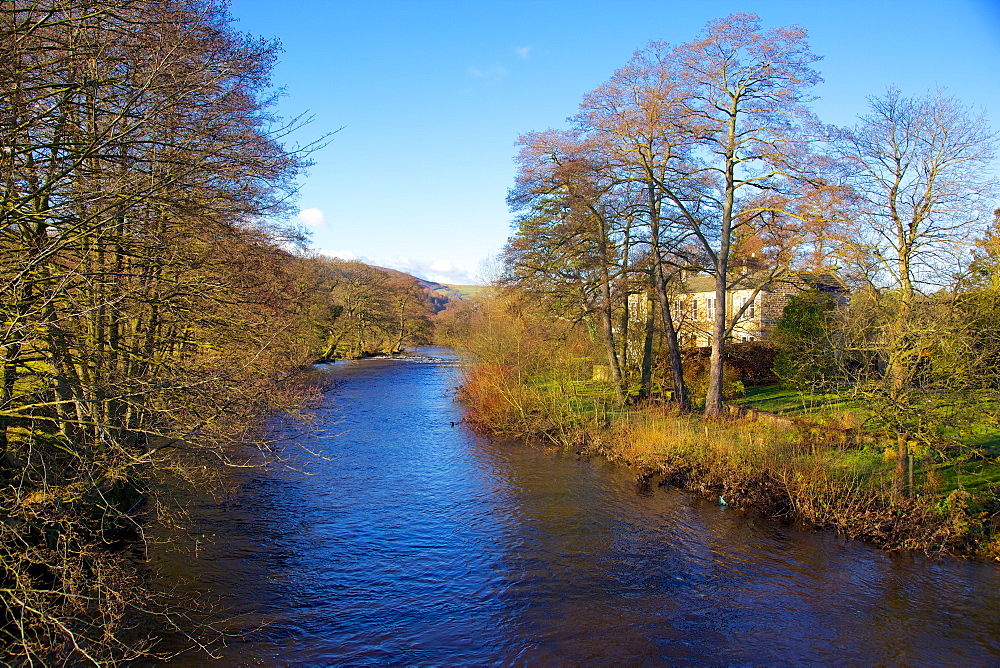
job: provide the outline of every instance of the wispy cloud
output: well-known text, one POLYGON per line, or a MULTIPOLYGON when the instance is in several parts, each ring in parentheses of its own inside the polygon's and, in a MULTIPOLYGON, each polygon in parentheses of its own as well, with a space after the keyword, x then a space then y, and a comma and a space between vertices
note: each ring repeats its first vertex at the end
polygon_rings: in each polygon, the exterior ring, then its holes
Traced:
POLYGON ((443 259, 428 261, 409 258, 401 256, 389 257, 371 257, 357 254, 351 251, 316 248, 312 250, 318 254, 347 261, 357 260, 372 265, 398 270, 426 280, 441 283, 461 285, 476 284, 480 282, 475 273, 468 267, 463 264, 443 259))
MULTIPOLYGON (((486 66, 478 64, 468 66, 465 71, 469 77, 475 80, 489 84, 497 84, 507 79, 511 72, 509 68, 499 62, 486 66)), ((533 50, 533 46, 518 46, 512 48, 509 53, 520 60, 527 60, 531 57, 533 50)), ((506 56, 500 60, 509 61, 509 56, 506 56)))
POLYGON ((333 258, 349 261, 360 260, 361 258, 353 252, 348 250, 331 250, 319 248, 314 249, 318 254, 333 258))
POLYGON ((324 212, 316 208, 309 208, 300 211, 295 217, 298 221, 307 227, 321 229, 326 227, 326 221, 324 212))
POLYGON ((467 73, 471 78, 491 83, 496 83, 501 81, 508 76, 509 70, 501 65, 496 64, 490 67, 471 66, 467 68, 467 73))
POLYGON ((473 284, 477 282, 470 269, 463 264, 442 259, 432 261, 418 260, 404 257, 382 258, 381 265, 401 271, 433 282, 464 285, 473 284))

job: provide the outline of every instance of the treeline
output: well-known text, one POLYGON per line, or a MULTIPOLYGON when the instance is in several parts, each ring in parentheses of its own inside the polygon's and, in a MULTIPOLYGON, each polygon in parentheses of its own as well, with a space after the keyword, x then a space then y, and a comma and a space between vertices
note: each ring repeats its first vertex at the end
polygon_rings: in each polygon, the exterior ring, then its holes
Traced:
POLYGON ((329 301, 324 319, 327 325, 322 329, 325 341, 320 361, 359 357, 378 354, 400 353, 406 344, 426 344, 431 342, 433 331, 432 319, 434 308, 428 291, 412 276, 356 262, 340 262, 333 260, 316 260, 322 265, 322 274, 326 281, 322 291, 329 301))
POLYGON ((877 311, 867 343, 889 401, 910 403, 911 381, 927 350, 924 336, 915 334, 917 304, 940 289, 952 295, 970 270, 969 245, 988 228, 996 183, 994 164, 996 138, 982 117, 939 91, 911 98, 894 89, 871 99, 869 111, 850 129, 823 125, 809 107, 810 91, 821 80, 802 27, 763 29, 754 15, 738 14, 710 22, 696 40, 676 46, 655 42, 640 50, 602 86, 585 95, 570 129, 533 132, 521 136, 517 178, 508 200, 518 217, 506 250, 504 284, 529 292, 555 318, 589 328, 619 403, 654 392, 656 359, 666 360, 668 391, 682 411, 693 407, 678 339, 685 276, 706 275, 713 285, 708 377, 702 400, 706 416, 723 415, 726 350, 760 292, 807 271, 838 274, 856 294, 864 294, 877 311), (731 299, 735 288, 752 291, 749 299, 731 299))
POLYGON ((300 122, 274 117, 269 77, 278 45, 235 32, 223 3, 212 0, 49 0, 11 0, 0 6, 0 430, 0 663, 33 664, 40 662, 99 663, 132 659, 151 650, 148 642, 127 633, 140 614, 170 614, 154 601, 124 549, 142 537, 142 521, 158 512, 157 481, 166 473, 187 475, 196 485, 206 464, 229 464, 245 444, 261 443, 260 420, 275 410, 295 408, 308 398, 308 387, 293 381, 315 360, 394 350, 413 335, 423 335, 425 298, 409 283, 361 265, 305 257, 299 231, 267 223, 288 214, 294 184, 311 147, 289 147, 283 141, 300 122))

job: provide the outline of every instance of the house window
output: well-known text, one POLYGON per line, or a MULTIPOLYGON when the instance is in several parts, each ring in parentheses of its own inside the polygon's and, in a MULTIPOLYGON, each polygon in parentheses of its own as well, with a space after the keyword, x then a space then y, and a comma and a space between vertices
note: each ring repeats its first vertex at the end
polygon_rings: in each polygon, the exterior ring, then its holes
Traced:
POLYGON ((706 303, 707 319, 710 321, 714 320, 716 315, 716 298, 707 298, 706 303))
POLYGON ((740 308, 746 307, 746 309, 743 313, 741 320, 751 320, 755 318, 755 302, 753 298, 749 297, 742 297, 741 299, 740 308))

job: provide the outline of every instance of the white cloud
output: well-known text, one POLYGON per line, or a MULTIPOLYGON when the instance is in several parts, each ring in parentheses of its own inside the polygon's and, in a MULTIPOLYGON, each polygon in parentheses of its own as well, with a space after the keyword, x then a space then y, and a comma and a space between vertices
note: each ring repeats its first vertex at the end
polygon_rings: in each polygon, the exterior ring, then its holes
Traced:
POLYGON ((514 50, 515 55, 519 58, 525 60, 529 58, 532 50, 532 46, 522 46, 520 47, 516 47, 514 50))
POLYGON ((348 250, 327 250, 329 249, 316 248, 315 251, 321 255, 322 255, 347 261, 360 260, 359 256, 353 252, 348 250))
POLYGON ((403 257, 375 259, 372 263, 405 272, 423 279, 440 283, 463 285, 474 284, 478 282, 473 276, 471 271, 461 263, 446 260, 424 261, 403 257))
POLYGON ((419 260, 401 256, 388 257, 359 255, 351 251, 314 248, 315 252, 321 255, 347 261, 357 260, 371 265, 393 269, 433 282, 461 285, 479 284, 481 280, 465 264, 442 259, 431 261, 419 260))
POLYGON ((308 227, 315 228, 326 228, 326 222, 325 215, 322 210, 315 208, 310 208, 299 211, 296 218, 299 222, 308 227))

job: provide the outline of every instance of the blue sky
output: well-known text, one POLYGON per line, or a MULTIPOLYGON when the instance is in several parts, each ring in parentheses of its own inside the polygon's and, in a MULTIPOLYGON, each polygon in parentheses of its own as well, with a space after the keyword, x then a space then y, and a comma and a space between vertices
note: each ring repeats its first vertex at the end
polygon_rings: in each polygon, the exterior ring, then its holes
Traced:
POLYGON ((278 109, 284 115, 312 114, 313 122, 294 137, 301 143, 339 129, 328 146, 312 155, 315 164, 301 182, 300 219, 312 232, 313 245, 322 252, 388 266, 441 282, 471 283, 482 277, 482 260, 499 252, 511 228, 504 196, 513 182, 515 142, 520 133, 565 126, 585 93, 599 86, 637 50, 655 38, 677 44, 693 40, 707 21, 735 12, 757 12, 766 27, 798 24, 806 28, 825 83, 817 88, 814 109, 824 122, 849 126, 865 109, 866 99, 895 84, 910 96, 941 86, 962 101, 986 111, 994 128, 1000 127, 1000 0, 892 0, 796 2, 513 0, 231 0, 237 30, 280 40, 283 48, 273 81, 285 90, 278 109))

